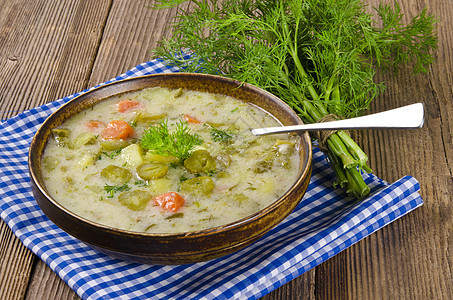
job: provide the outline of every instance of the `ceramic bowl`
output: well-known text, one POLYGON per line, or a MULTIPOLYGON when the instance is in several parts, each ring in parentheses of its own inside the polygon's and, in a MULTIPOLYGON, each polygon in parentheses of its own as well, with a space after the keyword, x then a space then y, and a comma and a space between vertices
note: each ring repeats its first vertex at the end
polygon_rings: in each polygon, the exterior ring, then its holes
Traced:
POLYGON ((301 120, 293 110, 277 97, 259 88, 219 76, 183 73, 173 73, 144 76, 120 81, 95 88, 75 98, 63 106, 45 121, 32 140, 29 153, 29 169, 34 197, 42 210, 51 221, 69 234, 98 250, 108 255, 128 261, 156 264, 185 264, 214 259, 234 252, 256 241, 272 228, 285 219, 301 201, 308 186, 311 174, 312 154, 311 143, 308 133, 301 134, 299 149, 300 163, 297 179, 288 191, 269 206, 254 214, 232 223, 217 227, 199 231, 171 234, 138 233, 105 226, 81 217, 65 208, 50 196, 43 180, 41 159, 47 142, 51 136, 51 130, 59 126, 68 118, 111 96, 148 87, 182 88, 190 90, 225 94, 258 106, 272 114, 284 125, 302 124, 301 120))

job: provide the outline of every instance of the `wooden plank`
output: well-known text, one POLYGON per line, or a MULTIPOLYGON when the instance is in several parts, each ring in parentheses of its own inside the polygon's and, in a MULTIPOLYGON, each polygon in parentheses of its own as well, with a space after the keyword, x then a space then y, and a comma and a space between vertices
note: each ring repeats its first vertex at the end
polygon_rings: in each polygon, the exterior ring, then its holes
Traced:
POLYGON ((263 300, 276 300, 299 299, 307 300, 310 299, 316 299, 315 288, 315 278, 316 270, 314 269, 307 272, 296 278, 284 285, 261 298, 263 300))
POLYGON ((23 299, 27 287, 34 258, 35 258, 32 252, 28 250, 12 232, 5 222, 0 221, 0 295, 0 299, 23 299))
MULTIPOLYGON (((10 117, 24 110, 62 97, 85 88, 103 30, 105 22, 110 6, 110 1, 98 1, 94 2, 74 0, 70 1, 30 1, 17 0, 13 1, 2 1, 0 9, 0 110, 2 119, 10 117)), ((6 250, 1 252, 0 288, 0 299, 23 299, 26 292, 34 257, 17 239, 1 220, 0 246, 6 250)), ((38 299, 52 299, 47 297, 38 299)))
POLYGON ((134 1, 120 0, 114 2, 109 17, 92 72, 89 82, 89 86, 93 86, 99 83, 104 82, 123 73, 139 64, 153 59, 151 51, 163 37, 170 35, 171 33, 167 28, 169 22, 175 15, 177 9, 157 10, 149 8, 153 2, 147 1, 134 1))
POLYGON ((94 3, 77 0, 67 1, 17 1, 8 1, 0 13, 5 16, 0 27, 8 29, 2 31, 0 54, 0 89, 2 93, 0 97, 0 109, 2 118, 8 118, 28 108, 42 104, 81 90, 86 87, 89 73, 98 47, 99 39, 103 31, 104 24, 110 5, 110 1, 103 1, 94 3))
POLYGON ((30 281, 25 299, 36 300, 41 299, 64 300, 76 300, 81 298, 71 289, 69 287, 57 274, 50 270, 44 263, 40 261, 40 263, 36 264, 33 269, 31 276, 32 280, 30 281))

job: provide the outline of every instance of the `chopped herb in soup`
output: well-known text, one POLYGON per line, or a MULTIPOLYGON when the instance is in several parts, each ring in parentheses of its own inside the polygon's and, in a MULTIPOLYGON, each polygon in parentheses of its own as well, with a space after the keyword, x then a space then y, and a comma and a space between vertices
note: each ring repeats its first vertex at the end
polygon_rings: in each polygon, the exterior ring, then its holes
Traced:
POLYGON ((269 126, 278 126, 278 122, 270 115, 255 107, 227 96, 183 90, 171 90, 163 88, 149 88, 108 98, 74 116, 52 132, 52 138, 47 144, 42 163, 46 186, 51 195, 66 208, 87 219, 112 227, 141 232, 165 233, 186 232, 205 229, 233 222, 250 215, 269 205, 288 190, 296 179, 299 163, 297 136, 279 135, 256 137, 250 133, 250 128, 269 126))

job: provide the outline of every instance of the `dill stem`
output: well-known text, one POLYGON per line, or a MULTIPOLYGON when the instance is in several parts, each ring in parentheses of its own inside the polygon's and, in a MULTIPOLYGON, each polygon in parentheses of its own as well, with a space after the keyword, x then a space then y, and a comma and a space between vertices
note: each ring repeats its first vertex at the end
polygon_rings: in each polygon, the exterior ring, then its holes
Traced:
MULTIPOLYGON (((369 193, 370 189, 365 183, 361 175, 359 170, 357 170, 357 165, 348 165, 344 163, 346 181, 348 185, 347 192, 358 198, 362 198, 369 193)), ((366 164, 368 157, 352 138, 344 131, 340 130, 335 133, 347 149, 349 155, 353 157, 358 164, 359 168, 368 172, 370 169, 366 164)), ((339 159, 336 156, 340 153, 335 151, 336 144, 330 143, 330 137, 328 143, 330 151, 328 153, 329 159, 333 162, 339 159)), ((332 100, 341 101, 340 90, 338 84, 333 87, 327 87, 332 89, 332 95, 331 93, 332 100)), ((344 174, 335 169, 337 167, 333 166, 339 180, 344 174)), ((333 81, 329 80, 329 81, 333 86, 333 81)), ((339 162, 335 163, 339 165, 339 162)), ((340 179, 344 181, 344 178, 340 179)))
POLYGON ((333 153, 331 149, 328 149, 328 153, 327 154, 329 158, 330 165, 331 165, 336 175, 337 179, 334 183, 334 188, 337 184, 338 185, 343 189, 347 188, 348 182, 347 176, 343 167, 343 165, 339 158, 333 153))
MULTIPOLYGON (((333 134, 329 137, 327 142, 328 146, 334 155, 340 158, 343 163, 343 168, 351 168, 357 166, 358 162, 361 167, 368 159, 366 155, 360 148, 346 133, 340 131, 333 134), (357 153, 355 156, 349 153, 349 149, 353 149, 357 153), (346 141, 347 145, 345 145, 344 140, 346 141), (341 136, 337 134, 340 132, 341 136), (356 159, 358 157, 359 162, 356 159)), ((302 100, 301 103, 307 112, 315 121, 318 121, 324 116, 328 114, 323 114, 317 110, 318 105, 316 108, 311 101, 306 100, 302 100)), ((301 70, 303 70, 302 64, 300 66, 301 70)))
POLYGON ((334 133, 328 138, 327 143, 328 146, 331 151, 340 158, 343 164, 343 168, 346 169, 353 168, 357 166, 357 162, 349 152, 347 148, 341 139, 337 134, 338 133, 334 133))
POLYGON ((351 168, 346 170, 346 176, 348 179, 348 184, 349 184, 347 192, 352 193, 355 197, 360 199, 364 197, 369 194, 370 190, 370 189, 366 184, 363 179, 358 169, 356 168, 351 168))
POLYGON ((337 83, 333 89, 332 93, 332 97, 333 99, 340 100, 340 89, 338 84, 337 83))
POLYGON ((301 63, 296 51, 291 51, 290 53, 294 61, 296 67, 301 77, 302 78, 303 78, 307 85, 307 88, 313 100, 318 100, 319 96, 315 89, 308 78, 308 74, 305 71, 301 63))
POLYGON ((316 108, 311 101, 307 100, 301 100, 300 102, 306 110, 307 112, 314 121, 315 122, 316 122, 322 118, 323 116, 316 108))
POLYGON ((365 167, 368 160, 368 156, 365 153, 357 144, 346 132, 342 131, 338 131, 337 133, 353 157, 357 160, 360 167, 365 167))
MULTIPOLYGON (((368 171, 370 169, 369 168, 366 164, 368 160, 368 156, 365 153, 357 144, 345 131, 340 130, 335 133, 338 135, 339 139, 340 138, 347 148, 349 152, 358 162, 359 167, 364 169, 368 171)), ((341 100, 340 95, 340 91, 338 85, 336 85, 336 86, 333 90, 332 96, 332 100, 337 100, 337 101, 341 100)))
POLYGON ((338 85, 335 85, 335 88, 334 86, 335 80, 336 82, 336 78, 337 77, 333 76, 329 78, 324 96, 325 100, 329 100, 330 98, 331 92, 332 94, 337 86, 338 88, 338 85))
POLYGON ((293 41, 287 44, 287 50, 291 56, 294 62, 301 79, 304 81, 311 96, 312 100, 318 100, 319 96, 312 84, 310 80, 308 75, 303 67, 301 62, 299 58, 297 48, 298 50, 297 40, 298 28, 299 22, 295 21, 296 25, 295 29, 294 38, 290 37, 290 31, 288 27, 287 20, 284 16, 283 6, 281 7, 282 19, 281 17, 282 23, 283 32, 286 39, 293 41))

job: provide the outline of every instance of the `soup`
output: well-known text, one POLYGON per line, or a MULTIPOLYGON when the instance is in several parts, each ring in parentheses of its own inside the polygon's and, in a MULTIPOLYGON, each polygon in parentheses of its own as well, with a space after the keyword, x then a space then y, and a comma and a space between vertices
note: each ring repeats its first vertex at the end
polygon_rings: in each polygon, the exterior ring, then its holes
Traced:
POLYGON ((250 133, 250 128, 274 126, 280 125, 272 116, 258 108, 227 96, 186 90, 153 87, 108 98, 74 116, 53 131, 42 158, 43 173, 46 187, 52 197, 69 210, 87 219, 111 227, 140 232, 159 233, 175 233, 201 230, 231 223, 257 212, 269 205, 286 192, 294 183, 298 174, 299 158, 297 146, 299 137, 284 134, 257 137, 250 133))

